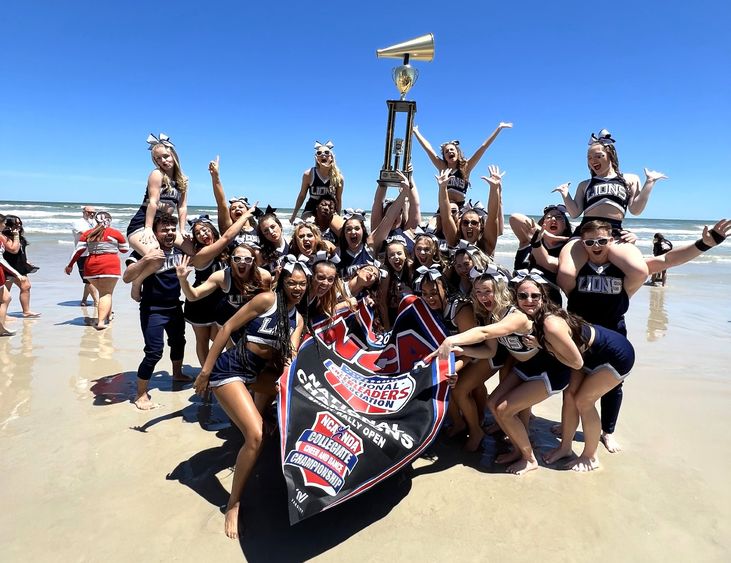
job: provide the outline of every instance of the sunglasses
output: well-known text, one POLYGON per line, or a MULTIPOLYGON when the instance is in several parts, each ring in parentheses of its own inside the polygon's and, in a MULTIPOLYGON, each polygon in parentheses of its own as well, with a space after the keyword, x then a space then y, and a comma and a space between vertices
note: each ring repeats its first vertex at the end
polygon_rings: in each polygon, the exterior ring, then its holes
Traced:
POLYGON ((461 225, 466 226, 477 226, 481 223, 480 222, 479 220, 463 220, 462 222, 461 220, 461 225))
POLYGON ((609 242, 610 238, 599 238, 597 239, 586 239, 582 241, 585 246, 588 247, 593 247, 595 244, 599 246, 606 246, 609 242))
POLYGON ((254 259, 252 256, 232 256, 231 258, 232 262, 237 264, 242 262, 247 265, 249 265, 253 263, 254 259))
POLYGON ((327 156, 331 155, 331 151, 327 150, 320 150, 316 151, 316 153, 317 156, 321 156, 323 155, 327 156))
POLYGON ((543 296, 539 293, 534 293, 518 292, 516 297, 520 300, 528 300, 529 298, 535 301, 540 300, 543 296))

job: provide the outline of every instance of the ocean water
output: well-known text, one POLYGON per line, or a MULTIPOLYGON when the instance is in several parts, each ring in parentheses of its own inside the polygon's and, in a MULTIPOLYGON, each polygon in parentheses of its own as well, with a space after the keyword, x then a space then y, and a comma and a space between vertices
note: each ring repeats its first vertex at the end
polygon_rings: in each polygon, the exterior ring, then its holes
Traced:
MULTIPOLYGON (((32 245, 33 241, 63 245, 72 245, 71 223, 81 216, 81 203, 53 202, 0 201, 0 213, 18 215, 23 221, 27 239, 32 245)), ((653 234, 660 232, 675 244, 692 242, 698 239, 704 225, 712 226, 716 221, 664 219, 627 218, 623 223, 638 236, 637 246, 647 255, 651 255, 653 234)), ((124 232, 131 218, 138 209, 140 204, 108 204, 96 206, 98 210, 108 210, 113 218, 113 226, 124 232)), ((510 229, 505 217, 505 234, 499 238, 496 254, 496 261, 511 266, 517 246, 517 240, 510 229)), ((699 265, 706 264, 723 263, 731 267, 731 243, 726 243, 697 258, 694 263, 699 265)), ((217 217, 216 208, 211 206, 191 206, 188 210, 189 216, 208 214, 215 223, 217 217)), ((285 208, 279 208, 278 215, 283 224, 286 237, 291 235, 292 228, 288 220, 292 210, 285 208)))

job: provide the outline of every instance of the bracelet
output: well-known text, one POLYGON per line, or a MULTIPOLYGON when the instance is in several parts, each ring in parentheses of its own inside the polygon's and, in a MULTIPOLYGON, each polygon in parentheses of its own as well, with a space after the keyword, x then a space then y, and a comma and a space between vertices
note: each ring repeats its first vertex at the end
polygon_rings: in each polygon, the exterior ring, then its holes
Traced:
POLYGON ((698 239, 694 244, 696 248, 697 248, 702 252, 709 250, 713 247, 706 244, 702 239, 698 239))
POLYGON ((712 229, 710 232, 710 234, 716 243, 716 244, 720 244, 724 242, 726 238, 725 236, 712 229))
POLYGON ((542 245, 542 241, 539 239, 540 231, 536 231, 531 239, 530 244, 531 248, 538 248, 542 245))

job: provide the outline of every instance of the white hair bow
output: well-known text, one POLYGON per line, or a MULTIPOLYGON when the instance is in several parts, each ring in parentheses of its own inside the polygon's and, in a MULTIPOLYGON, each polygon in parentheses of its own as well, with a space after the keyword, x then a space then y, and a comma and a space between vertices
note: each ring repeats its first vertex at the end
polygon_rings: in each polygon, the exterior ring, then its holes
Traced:
POLYGON ((433 267, 421 266, 415 270, 419 275, 415 281, 414 284, 415 289, 420 289, 421 285, 426 278, 432 281, 434 281, 442 276, 441 272, 437 269, 433 267))
POLYGON ((588 143, 589 145, 597 143, 601 144, 605 146, 610 145, 614 145, 615 141, 611 136, 610 132, 606 129, 602 129, 597 136, 593 132, 588 143))
POLYGON ((156 145, 161 144, 165 146, 170 148, 174 148, 174 144, 170 141, 168 136, 161 132, 158 137, 151 133, 147 137, 146 141, 148 144, 148 150, 152 150, 156 145))
POLYGON ((479 201, 473 204, 471 199, 462 207, 462 215, 469 211, 472 211, 478 214, 479 217, 482 218, 486 216, 487 212, 483 204, 479 201))
POLYGON ((307 277, 311 276, 311 272, 308 266, 308 258, 303 255, 297 257, 291 254, 284 256, 280 259, 282 265, 282 269, 292 274, 296 266, 300 266, 304 272, 307 277))
POLYGON ((365 221, 365 216, 366 212, 362 209, 358 208, 357 209, 349 208, 345 208, 343 216, 346 221, 352 218, 357 218, 361 220, 361 221, 365 221))
POLYGON ((454 256, 457 252, 461 250, 465 250, 468 255, 472 256, 480 251, 474 244, 473 244, 461 238, 459 242, 451 251, 454 256))
POLYGON ((298 225, 300 224, 311 225, 315 225, 315 218, 312 216, 308 216, 308 217, 304 219, 300 218, 299 217, 294 219, 295 220, 291 223, 293 227, 298 225))
POLYGON ((313 266, 320 262, 328 261, 334 264, 338 264, 340 262, 340 258, 336 253, 330 256, 326 250, 316 251, 311 260, 313 266))
POLYGON ((334 147, 334 143, 333 145, 332 141, 328 140, 327 142, 323 144, 318 141, 315 141, 314 149, 318 150, 322 150, 320 149, 325 148, 332 150, 334 147))
POLYGON ((498 268, 492 264, 488 264, 483 271, 475 267, 472 268, 470 272, 470 277, 473 282, 478 278, 485 276, 489 276, 498 281, 502 281, 508 284, 508 277, 498 268))
POLYGON ((531 269, 530 271, 526 269, 516 270, 514 277, 509 281, 512 283, 519 283, 526 279, 529 279, 537 283, 544 284, 549 282, 543 277, 543 273, 539 270, 535 269, 531 269))

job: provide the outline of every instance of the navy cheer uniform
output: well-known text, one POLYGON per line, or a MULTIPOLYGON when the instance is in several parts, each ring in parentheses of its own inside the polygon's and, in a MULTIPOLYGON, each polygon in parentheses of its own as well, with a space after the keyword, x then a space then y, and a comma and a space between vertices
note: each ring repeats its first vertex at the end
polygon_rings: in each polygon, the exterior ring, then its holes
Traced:
MULTIPOLYGON (((245 348, 245 342, 251 342, 277 349, 279 345, 276 339, 276 329, 279 319, 278 304, 276 300, 271 308, 251 321, 239 330, 241 338, 237 345, 221 354, 217 360, 211 372, 209 380, 209 387, 215 388, 234 381, 240 381, 245 384, 253 383, 259 374, 270 361, 245 348)), ((294 306, 289 312, 289 320, 290 334, 296 327, 298 311, 294 306)))
MULTIPOLYGON (((171 362, 183 360, 185 344, 185 324, 180 297, 181 287, 174 268, 180 264, 184 254, 174 247, 171 251, 163 251, 165 256, 163 265, 153 274, 144 279, 142 285, 140 307, 140 321, 145 343, 144 351, 145 356, 138 368, 137 377, 144 380, 150 380, 157 363, 162 357, 164 346, 164 335, 167 333, 171 362)), ((142 258, 138 253, 133 252, 126 262, 128 266, 142 258)))
MULTIPOLYGON (((522 381, 543 381, 549 396, 559 393, 568 386, 570 379, 570 369, 544 350, 530 347, 524 343, 523 337, 531 333, 522 334, 515 333, 497 338, 499 345, 503 347, 517 360, 513 369, 522 381)), ((511 307, 506 316, 516 309, 511 307)))
POLYGON ((630 191, 624 178, 619 176, 612 178, 594 176, 590 180, 584 192, 583 203, 583 217, 580 225, 576 227, 572 236, 580 236, 581 228, 587 223, 594 220, 604 221, 610 223, 613 230, 612 235, 617 238, 622 228, 622 221, 615 219, 591 215, 589 211, 603 204, 608 204, 620 210, 624 216, 627 210, 630 199, 630 191))
POLYGON ((603 369, 608 369, 618 381, 623 381, 629 374, 635 362, 635 353, 633 347, 626 337, 616 332, 598 325, 583 324, 582 329, 583 336, 588 340, 591 335, 591 328, 593 328, 594 336, 591 346, 582 354, 584 359, 583 371, 589 375, 603 369))
MULTIPOLYGON (((212 293, 198 300, 191 301, 186 298, 184 312, 185 320, 193 326, 212 326, 216 321, 216 311, 224 295, 220 288, 216 288, 212 293)), ((195 268, 195 276, 193 287, 198 287, 211 276, 210 275, 225 268, 224 263, 218 259, 214 259, 207 265, 201 268, 195 268)))
POLYGON ((335 196, 335 191, 331 186, 329 177, 323 180, 317 171, 317 167, 312 167, 310 171, 310 182, 308 189, 309 198, 305 205, 304 212, 309 212, 314 213, 319 202, 322 196, 329 194, 335 196))
MULTIPOLYGON (((607 263, 600 266, 588 262, 578 272, 575 288, 568 297, 567 310, 582 317, 588 322, 612 330, 626 337, 627 333, 624 315, 629 308, 629 297, 624 289, 624 272, 613 264, 607 263)), ((615 430, 623 397, 622 383, 601 397, 601 413, 602 431, 611 434, 615 430)))
MULTIPOLYGON (((215 314, 215 323, 222 327, 235 313, 254 296, 250 294, 242 294, 232 279, 232 274, 230 266, 224 269, 224 281, 221 289, 223 294, 222 298, 218 303, 215 314)), ((256 267, 255 264, 251 267, 256 267)))
POLYGON ((629 306, 629 297, 624 289, 624 272, 615 265, 608 263, 598 266, 588 261, 579 271, 576 280, 576 287, 568 297, 567 310, 580 316, 589 323, 597 324, 615 331, 626 336, 627 333, 624 318, 629 306))
MULTIPOLYGON (((181 192, 177 189, 177 185, 175 181, 171 179, 170 186, 166 188, 161 186, 158 201, 158 212, 173 215, 177 210, 182 198, 181 192)), ((142 204, 131 220, 126 233, 128 238, 133 234, 145 228, 145 221, 149 199, 148 193, 146 189, 142 204)))
POLYGON ((351 278, 355 273, 361 267, 367 264, 373 264, 375 259, 366 245, 362 244, 360 249, 354 253, 349 250, 347 250, 340 255, 340 261, 337 265, 338 270, 342 278, 347 280, 351 278))
MULTIPOLYGON (((532 254, 532 248, 530 244, 522 248, 519 248, 516 252, 514 266, 514 270, 528 269, 526 270, 536 269, 540 271, 548 283, 548 296, 552 302, 561 308, 562 304, 561 292, 557 282, 557 273, 548 271, 537 264, 532 254)), ((549 248, 542 239, 541 241, 549 256, 558 258, 562 249, 565 245, 565 243, 549 248)))
POLYGON ((458 205, 461 207, 466 197, 467 191, 470 185, 468 180, 459 168, 450 171, 446 188, 448 194, 458 195, 459 199, 458 205))

